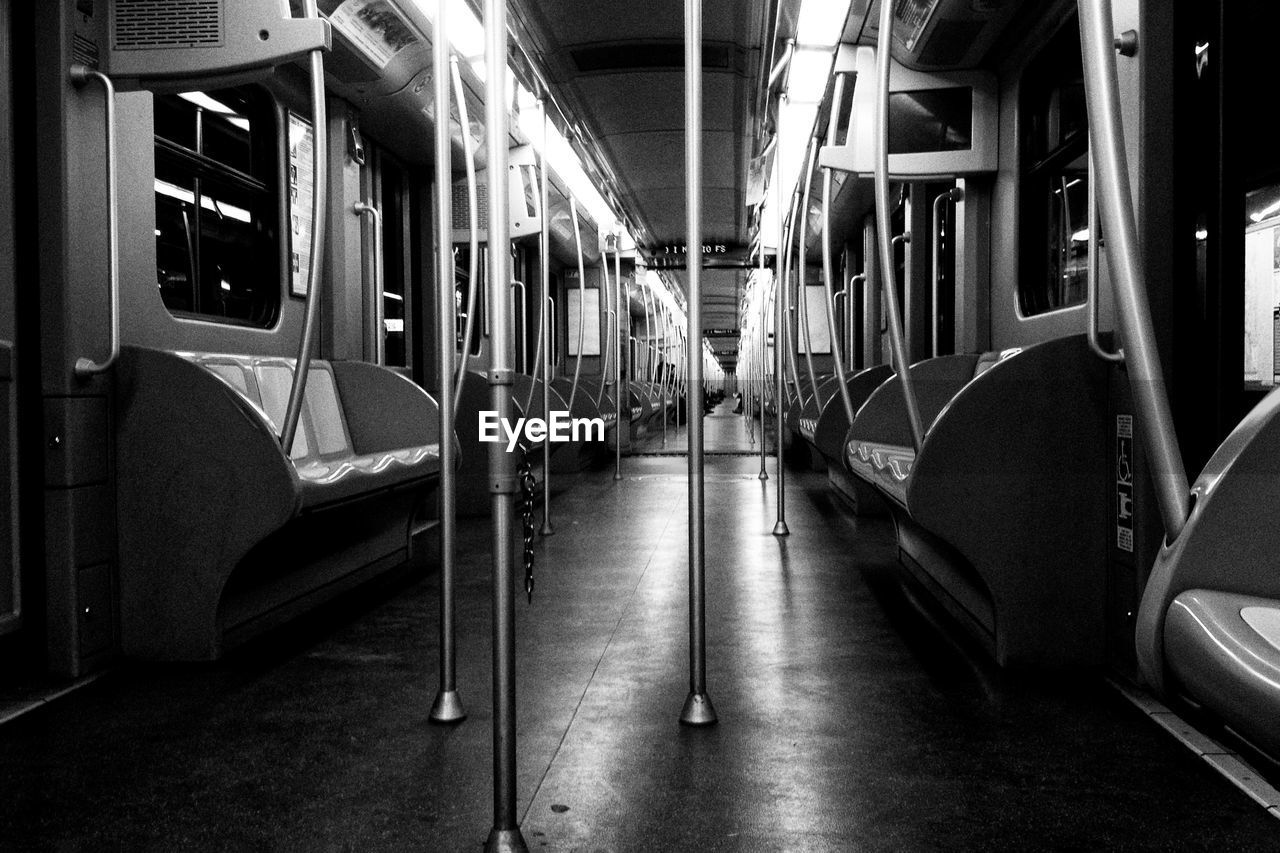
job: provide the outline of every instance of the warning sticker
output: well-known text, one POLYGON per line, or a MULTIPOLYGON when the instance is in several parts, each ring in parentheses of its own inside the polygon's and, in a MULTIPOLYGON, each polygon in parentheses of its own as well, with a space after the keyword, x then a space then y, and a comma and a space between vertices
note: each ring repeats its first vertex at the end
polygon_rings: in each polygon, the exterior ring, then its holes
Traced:
POLYGON ((384 69, 398 52, 407 46, 417 43, 418 38, 398 10, 386 0, 345 0, 329 17, 332 26, 357 48, 379 69, 384 69))
POLYGON ((1133 415, 1117 415, 1116 429, 1116 545, 1119 549, 1132 553, 1134 549, 1133 514, 1133 415))

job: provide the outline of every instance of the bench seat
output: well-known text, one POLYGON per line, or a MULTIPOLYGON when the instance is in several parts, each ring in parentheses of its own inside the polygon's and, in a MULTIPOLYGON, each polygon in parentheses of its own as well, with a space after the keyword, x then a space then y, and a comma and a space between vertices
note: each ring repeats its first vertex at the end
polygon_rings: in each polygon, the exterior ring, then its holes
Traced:
POLYGON ((216 659, 227 645, 245 640, 408 560, 413 529, 440 474, 439 410, 433 399, 401 374, 364 362, 312 361, 294 443, 287 456, 278 438, 293 378, 294 360, 281 357, 166 351, 124 346, 120 361, 117 418, 117 493, 120 552, 121 642, 126 655, 161 660, 216 659))
POLYGON ((898 376, 883 381, 860 408, 845 437, 841 461, 854 483, 875 488, 894 517, 901 563, 1003 666, 1097 665, 1105 652, 1106 547, 1109 521, 1107 491, 1106 373, 1081 336, 1070 336, 1019 349, 927 359, 910 367, 924 434, 918 453, 914 448, 898 376))

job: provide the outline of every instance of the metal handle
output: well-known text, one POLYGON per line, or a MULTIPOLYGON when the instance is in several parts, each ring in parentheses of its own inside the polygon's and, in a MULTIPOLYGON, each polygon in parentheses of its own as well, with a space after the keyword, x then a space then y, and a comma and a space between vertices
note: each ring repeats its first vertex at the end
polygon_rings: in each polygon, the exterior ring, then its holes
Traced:
POLYGON ((1157 499, 1169 542, 1176 540, 1190 511, 1188 480, 1177 440, 1148 301, 1148 291, 1139 251, 1121 119, 1113 40, 1110 0, 1078 0, 1091 147, 1099 179, 1102 219, 1112 251, 1109 255, 1122 339, 1125 343, 1129 379, 1133 393, 1138 424, 1142 432, 1157 499))
POLYGON ((939 284, 941 272, 941 234, 943 226, 942 218, 944 206, 950 202, 958 202, 964 199, 964 191, 956 186, 934 197, 933 206, 932 252, 932 282, 931 301, 932 319, 931 324, 932 354, 936 359, 940 350, 939 284))
POLYGON ((876 50, 877 72, 875 154, 874 171, 876 215, 881 253, 883 289, 888 310, 889 329, 896 367, 903 394, 913 446, 918 453, 923 442, 924 430, 913 383, 909 368, 910 364, 904 338, 902 319, 897 296, 893 244, 889 238, 891 222, 890 217, 888 161, 888 107, 891 57, 890 53, 895 4, 882 1, 881 6, 876 50))
POLYGON ((849 280, 847 293, 849 297, 846 303, 846 334, 850 366, 855 363, 854 349, 857 343, 856 332, 854 327, 855 315, 853 292, 854 285, 859 283, 865 285, 867 278, 866 272, 854 274, 849 280))
MULTIPOLYGON (((458 104, 459 119, 464 143, 464 156, 468 198, 469 221, 468 297, 462 350, 457 363, 453 391, 453 408, 456 413, 459 407, 463 381, 467 369, 474 332, 478 292, 481 286, 478 280, 479 260, 478 188, 475 164, 476 157, 467 108, 465 94, 459 70, 457 57, 450 55, 450 68, 455 98, 458 104)), ((441 282, 443 288, 451 285, 447 282, 441 282)), ((439 116, 437 120, 448 120, 439 116)), ((440 251, 446 251, 443 245, 440 251)))
POLYGON ((118 358, 121 345, 119 323, 119 273, 118 250, 119 242, 117 172, 117 150, 115 120, 115 91, 111 80, 105 75, 82 64, 72 64, 69 70, 70 81, 77 87, 82 87, 92 80, 101 84, 104 91, 107 189, 109 304, 110 320, 110 353, 104 361, 96 362, 86 357, 78 358, 74 366, 74 374, 79 379, 84 380, 109 370, 118 358))
MULTIPOLYGON (((313 153, 313 215, 304 324, 290 394, 286 408, 281 442, 286 455, 290 455, 301 412, 321 300, 318 295, 325 242, 324 227, 327 221, 327 163, 328 153, 325 81, 322 48, 310 53, 310 82, 314 146, 313 153)), ((303 0, 304 18, 319 18, 316 0, 303 0)))
POLYGON ((374 284, 373 293, 375 336, 374 342, 376 363, 381 366, 385 364, 385 313, 384 294, 385 290, 383 248, 383 224, 380 211, 370 203, 358 202, 353 207, 353 212, 357 215, 370 217, 373 221, 374 235, 374 284))
POLYGON ((595 401, 597 409, 601 406, 607 386, 612 384, 608 373, 611 355, 611 347, 607 344, 613 331, 616 312, 611 309, 606 309, 606 334, 604 352, 604 362, 601 367, 601 380, 595 401))
POLYGON ((518 288, 520 292, 521 342, 521 347, 519 361, 519 369, 521 373, 527 373, 527 298, 525 284, 521 281, 512 279, 511 288, 518 288))
POLYGON ((1101 244, 1095 184, 1096 180, 1092 151, 1088 159, 1088 171, 1087 228, 1088 232, 1087 299, 1088 305, 1086 334, 1090 349, 1100 358, 1109 362, 1120 363, 1124 361, 1123 347, 1114 352, 1109 352, 1101 344, 1099 337, 1099 269, 1101 244))

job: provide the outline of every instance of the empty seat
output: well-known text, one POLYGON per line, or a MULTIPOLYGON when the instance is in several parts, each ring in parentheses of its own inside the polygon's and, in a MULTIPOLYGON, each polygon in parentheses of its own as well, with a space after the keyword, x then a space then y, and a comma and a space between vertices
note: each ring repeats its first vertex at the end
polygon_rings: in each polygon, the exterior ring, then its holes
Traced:
POLYGON ((848 434, 844 456, 847 471, 884 494, 896 521, 902 565, 1005 665, 1078 665, 1099 663, 1104 649, 1105 556, 1108 538, 1106 380, 1104 364, 1090 353, 1082 335, 1000 353, 946 356, 924 361, 910 367, 925 435, 919 454, 913 449, 900 382, 896 376, 884 382, 861 407, 848 434))
POLYGON ((432 398, 400 374, 366 363, 314 361, 309 374, 297 433, 289 456, 280 447, 279 433, 293 377, 293 361, 284 358, 171 352, 125 346, 119 368, 117 497, 119 520, 122 647, 128 655, 155 659, 187 660, 216 658, 226 644, 242 640, 407 560, 413 519, 439 475, 438 409, 432 398))
POLYGON ((1135 632, 1137 658, 1143 676, 1157 692, 1173 698, 1184 696, 1213 713, 1248 740, 1277 759, 1280 752, 1280 608, 1280 527, 1275 521, 1280 502, 1280 398, 1274 390, 1249 413, 1212 456, 1192 487, 1192 510, 1177 539, 1161 548, 1143 592, 1135 632))

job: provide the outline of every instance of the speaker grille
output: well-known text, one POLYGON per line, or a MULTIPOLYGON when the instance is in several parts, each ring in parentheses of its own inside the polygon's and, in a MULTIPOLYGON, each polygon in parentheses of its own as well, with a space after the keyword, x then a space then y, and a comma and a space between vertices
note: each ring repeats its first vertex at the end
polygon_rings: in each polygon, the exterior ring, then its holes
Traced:
MULTIPOLYGON (((470 226, 468 197, 466 181, 453 184, 451 199, 453 230, 468 230, 470 226)), ((487 185, 483 183, 478 183, 477 188, 478 214, 477 213, 478 229, 481 233, 480 240, 484 242, 488 227, 488 210, 487 185)))
POLYGON ((177 4, 170 0, 115 0, 113 21, 113 50, 145 50, 193 47, 220 47, 223 43, 222 0, 191 0, 177 4))

